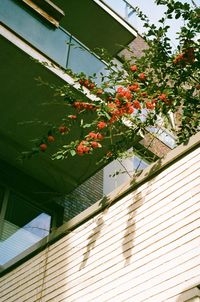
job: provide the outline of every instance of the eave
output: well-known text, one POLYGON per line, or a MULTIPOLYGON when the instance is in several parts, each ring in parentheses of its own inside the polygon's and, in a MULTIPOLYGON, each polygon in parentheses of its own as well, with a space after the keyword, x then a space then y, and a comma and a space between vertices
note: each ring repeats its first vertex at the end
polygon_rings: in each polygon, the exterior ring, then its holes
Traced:
MULTIPOLYGON (((1 95, 0 110, 3 112, 0 123, 0 131, 1 135, 0 148, 0 163, 1 173, 0 182, 7 184, 20 190, 23 186, 24 193, 37 197, 42 202, 46 202, 61 194, 69 193, 95 173, 102 168, 105 164, 97 165, 95 164, 102 156, 102 152, 100 149, 94 156, 78 157, 80 156, 70 157, 63 161, 53 161, 49 158, 56 148, 49 148, 49 151, 34 156, 30 159, 20 161, 19 158, 22 152, 31 150, 34 145, 34 140, 48 134, 49 124, 59 125, 64 115, 68 114, 66 105, 60 97, 54 95, 54 91, 47 86, 38 86, 35 78, 40 77, 46 82, 59 86, 69 83, 75 91, 78 87, 74 79, 64 72, 64 70, 55 65, 40 53, 4 27, 0 25, 0 36, 1 55, 0 60, 1 68, 0 72, 1 84, 1 95), (48 63, 46 65, 38 64, 35 60, 48 63), (9 182, 9 174, 11 178, 9 182)), ((95 97, 85 89, 84 94, 92 101, 95 97)), ((143 148, 138 142, 142 139, 137 137, 139 150, 143 148)), ((76 129, 74 135, 79 135, 80 129, 76 129)), ((153 154, 147 150, 152 157, 153 154)))
POLYGON ((60 25, 81 41, 88 47, 92 50, 96 48, 104 48, 108 50, 110 54, 115 55, 132 41, 137 35, 136 30, 129 25, 125 20, 118 15, 108 6, 102 1, 98 0, 54 0, 54 3, 62 9, 65 13, 65 15, 60 22, 60 25))

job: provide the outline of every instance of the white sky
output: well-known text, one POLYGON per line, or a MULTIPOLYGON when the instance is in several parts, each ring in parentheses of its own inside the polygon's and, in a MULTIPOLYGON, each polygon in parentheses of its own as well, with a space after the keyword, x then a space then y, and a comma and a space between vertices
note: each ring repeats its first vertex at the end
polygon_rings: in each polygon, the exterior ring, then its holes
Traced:
MULTIPOLYGON (((154 0, 127 0, 133 7, 136 6, 140 7, 140 8, 148 17, 152 23, 157 24, 157 20, 158 20, 162 17, 164 10, 165 12, 165 7, 160 5, 158 7, 154 2, 154 0)), ((123 1, 124 0, 104 0, 104 3, 105 2, 117 12, 124 17, 125 17, 125 5, 123 1)), ((170 20, 169 24, 170 26, 169 33, 169 37, 172 39, 172 43, 175 47, 176 43, 176 33, 179 29, 181 25, 182 24, 180 20, 170 20)), ((142 22, 138 19, 134 13, 130 18, 129 21, 135 28, 141 35, 145 30, 142 25, 142 22)), ((187 2, 187 3, 191 4, 191 0, 184 0, 180 1, 183 3, 187 2)), ((194 0, 197 5, 200 6, 200 0, 194 0)))

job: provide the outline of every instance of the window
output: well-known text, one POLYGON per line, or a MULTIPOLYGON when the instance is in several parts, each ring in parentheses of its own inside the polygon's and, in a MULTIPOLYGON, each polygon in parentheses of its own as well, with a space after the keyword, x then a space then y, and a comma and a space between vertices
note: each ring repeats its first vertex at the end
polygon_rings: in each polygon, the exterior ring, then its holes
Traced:
POLYGON ((133 155, 135 156, 125 159, 115 160, 110 163, 106 166, 105 165, 104 169, 103 190, 105 196, 127 181, 134 175, 135 171, 140 171, 146 168, 149 164, 145 160, 140 158, 138 155, 133 155))
POLYGON ((0 188, 0 204, 1 208, 0 215, 0 267, 2 268, 7 267, 10 260, 11 260, 36 243, 49 234, 51 228, 52 220, 52 215, 46 211, 29 202, 24 198, 6 189, 5 189, 3 193, 3 188, 0 188))

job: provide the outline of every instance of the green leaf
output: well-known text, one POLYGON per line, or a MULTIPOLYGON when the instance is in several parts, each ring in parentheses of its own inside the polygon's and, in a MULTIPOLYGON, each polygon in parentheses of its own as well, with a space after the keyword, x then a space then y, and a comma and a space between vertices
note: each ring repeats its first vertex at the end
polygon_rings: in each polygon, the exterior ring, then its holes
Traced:
POLYGON ((71 156, 75 156, 76 155, 76 151, 74 150, 70 150, 70 152, 71 156))
POLYGON ((90 126, 93 124, 85 124, 81 127, 86 128, 92 127, 90 126))
POLYGON ((176 13, 175 18, 175 19, 179 19, 181 15, 181 12, 180 11, 176 13))
POLYGON ((64 159, 64 156, 62 155, 58 155, 54 157, 58 160, 64 159))

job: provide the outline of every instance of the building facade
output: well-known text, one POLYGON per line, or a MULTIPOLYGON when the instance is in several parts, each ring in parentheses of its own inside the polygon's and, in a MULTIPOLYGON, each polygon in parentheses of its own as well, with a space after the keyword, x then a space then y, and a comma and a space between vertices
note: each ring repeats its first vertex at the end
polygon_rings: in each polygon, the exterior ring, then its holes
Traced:
POLYGON ((1 82, 1 96, 0 109, 2 113, 0 125, 1 140, 0 153, 0 240, 1 257, 0 262, 2 272, 13 259, 35 243, 39 241, 65 222, 91 205, 104 195, 102 166, 95 165, 96 160, 91 157, 86 160, 81 158, 70 159, 63 162, 51 160, 49 155, 40 153, 30 159, 23 159, 21 155, 32 149, 35 144, 37 150, 41 139, 53 124, 58 128, 66 111, 65 101, 55 94, 55 87, 70 85, 72 91, 76 91, 77 95, 92 101, 96 98, 86 87, 80 91, 80 86, 72 76, 70 70, 74 73, 84 72, 87 77, 96 73, 98 82, 98 74, 105 73, 106 64, 95 54, 94 49, 101 47, 107 48, 115 59, 123 45, 127 45, 137 36, 137 32, 125 21, 101 1, 67 1, 13 0, 1 0, 0 5, 0 36, 1 54, 0 58, 1 68, 0 74, 1 82), (97 19, 101 26, 97 26, 97 19))
MULTIPOLYGON (((83 72, 88 76, 94 73, 98 74, 106 72, 106 63, 95 54, 94 49, 105 47, 115 59, 121 55, 126 55, 121 45, 131 45, 137 55, 141 55, 143 40, 131 26, 102 1, 96 0, 53 0, 1 0, 0 4, 1 94, 0 109, 2 113, 0 125, 1 140, 0 147, 0 302, 47 301, 114 301, 151 301, 158 302, 198 301, 200 280, 198 271, 199 227, 199 135, 194 136, 188 145, 179 147, 168 154, 166 158, 145 169, 139 177, 127 183, 127 174, 110 180, 109 174, 119 168, 121 164, 114 162, 103 170, 95 165, 96 158, 84 158, 68 159, 63 162, 50 160, 46 154, 39 154, 29 160, 21 160, 19 155, 38 143, 37 138, 42 137, 53 122, 58 126, 66 108, 59 96, 52 93, 55 88, 67 84, 79 94, 93 101, 95 97, 85 87, 82 92, 79 85, 74 79, 69 70, 75 73, 83 72)), ((150 156, 158 159, 173 148, 165 143, 158 141, 149 149, 148 136, 139 141, 140 148, 147 150, 150 156)), ((142 170, 150 164, 143 158, 137 157, 122 164, 133 170, 140 162, 142 170)))

